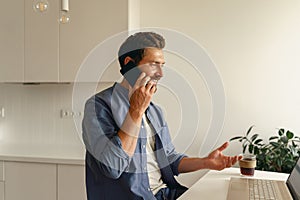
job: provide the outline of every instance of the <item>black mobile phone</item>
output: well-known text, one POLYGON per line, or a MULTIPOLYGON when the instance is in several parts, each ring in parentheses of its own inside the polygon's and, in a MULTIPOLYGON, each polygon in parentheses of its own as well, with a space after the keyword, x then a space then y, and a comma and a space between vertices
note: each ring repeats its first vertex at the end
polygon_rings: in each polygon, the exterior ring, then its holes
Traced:
POLYGON ((122 75, 126 78, 125 79, 129 82, 129 84, 133 87, 141 73, 142 73, 140 69, 137 67, 133 61, 129 61, 127 65, 125 66, 123 66, 130 70, 128 70, 125 74, 122 75))

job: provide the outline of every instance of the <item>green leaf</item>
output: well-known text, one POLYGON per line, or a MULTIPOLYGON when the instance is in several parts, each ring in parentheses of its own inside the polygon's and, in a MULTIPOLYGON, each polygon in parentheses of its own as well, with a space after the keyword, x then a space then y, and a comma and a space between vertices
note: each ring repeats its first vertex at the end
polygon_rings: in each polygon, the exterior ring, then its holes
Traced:
POLYGON ((237 140, 243 138, 242 136, 238 136, 231 138, 229 141, 237 140))
POLYGON ((247 146, 248 145, 244 145, 243 148, 243 153, 245 153, 247 146))
POLYGON ((288 130, 286 133, 286 135, 288 139, 292 139, 294 137, 294 133, 293 133, 288 130))
POLYGON ((290 149, 293 156, 297 156, 297 151, 295 147, 294 146, 290 146, 290 149))
POLYGON ((276 148, 280 146, 281 145, 276 142, 270 142, 271 145, 276 148))
POLYGON ((271 140, 278 139, 280 137, 276 136, 273 136, 268 139, 271 140))
POLYGON ((258 144, 264 140, 260 139, 257 139, 254 143, 254 144, 258 144))
POLYGON ((246 134, 246 136, 248 136, 254 126, 253 124, 252 127, 251 125, 246 134))
POLYGON ((281 159, 278 159, 277 158, 276 163, 278 166, 279 167, 283 166, 282 165, 282 160, 281 159))
POLYGON ((256 145, 254 148, 254 153, 255 155, 259 154, 259 149, 256 145))
POLYGON ((284 129, 279 129, 278 133, 281 137, 284 133, 284 129))
POLYGON ((254 134, 251 138, 252 143, 258 136, 258 134, 254 134))
POLYGON ((254 148, 253 144, 250 144, 249 147, 248 151, 249 149, 249 153, 251 153, 252 155, 253 151, 253 147, 254 148))

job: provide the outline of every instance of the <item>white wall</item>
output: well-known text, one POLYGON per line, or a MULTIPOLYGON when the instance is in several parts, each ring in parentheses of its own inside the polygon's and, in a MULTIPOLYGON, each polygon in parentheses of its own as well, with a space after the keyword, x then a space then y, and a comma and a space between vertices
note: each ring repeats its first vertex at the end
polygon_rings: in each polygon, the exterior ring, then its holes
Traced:
MULTIPOLYGON (((276 129, 281 127, 289 129, 299 135, 300 131, 300 96, 299 92, 300 80, 300 59, 299 55, 300 49, 300 0, 290 0, 286 1, 278 0, 192 0, 181 1, 163 0, 154 0, 150 1, 141 1, 141 14, 140 23, 141 27, 157 27, 173 29, 185 34, 195 40, 204 47, 216 65, 222 78, 226 96, 226 114, 223 130, 218 145, 236 135, 244 134, 250 125, 256 125, 256 130, 266 139, 272 134, 277 133, 276 129)), ((187 66, 167 56, 166 61, 179 72, 186 74, 187 66)), ((207 123, 211 116, 211 109, 202 110, 200 116, 206 116, 204 125, 201 120, 199 128, 205 131, 197 134, 204 135, 207 128, 207 123)), ((202 96, 207 99, 207 92, 196 89, 204 82, 199 78, 198 83, 191 83, 196 95, 202 100, 202 96)), ((197 155, 202 141, 200 135, 186 153, 197 155)), ((234 142, 225 153, 232 154, 241 154, 240 144, 234 142)), ((203 104, 210 105, 199 100, 199 107, 203 104)), ((191 75, 185 75, 189 83, 191 75)))

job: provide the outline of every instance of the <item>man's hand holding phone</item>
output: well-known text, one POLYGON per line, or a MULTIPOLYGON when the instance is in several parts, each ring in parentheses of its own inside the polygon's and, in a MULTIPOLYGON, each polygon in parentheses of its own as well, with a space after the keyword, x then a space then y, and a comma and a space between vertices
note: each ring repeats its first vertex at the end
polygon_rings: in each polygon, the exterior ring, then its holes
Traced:
POLYGON ((156 90, 156 86, 157 85, 152 82, 150 77, 148 76, 143 72, 142 72, 133 86, 133 87, 129 86, 129 92, 130 106, 129 111, 131 116, 134 121, 139 121, 142 117, 145 111, 148 107, 152 98, 152 97, 156 90))
POLYGON ((156 84, 155 84, 149 80, 152 79, 143 72, 140 73, 132 87, 129 83, 129 99, 130 105, 129 110, 123 123, 118 133, 119 136, 122 142, 122 147, 126 153, 131 157, 134 153, 139 132, 142 120, 142 117, 145 111, 148 107, 150 103, 152 96, 156 90, 156 84))

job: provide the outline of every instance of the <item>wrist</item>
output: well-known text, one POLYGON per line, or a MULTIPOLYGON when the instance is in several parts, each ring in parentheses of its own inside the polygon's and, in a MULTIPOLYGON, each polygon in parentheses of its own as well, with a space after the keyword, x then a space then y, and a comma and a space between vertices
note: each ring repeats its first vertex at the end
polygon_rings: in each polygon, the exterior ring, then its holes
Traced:
POLYGON ((137 109, 133 109, 132 107, 129 107, 129 111, 128 111, 131 118, 133 122, 137 123, 135 124, 140 124, 140 123, 142 119, 143 112, 141 112, 141 111, 137 109))
POLYGON ((210 159, 207 157, 203 157, 205 158, 200 158, 200 168, 203 169, 210 169, 210 159))
POLYGON ((126 134, 129 136, 136 137, 138 136, 140 130, 141 120, 139 121, 134 121, 129 112, 128 112, 126 116, 120 129, 126 134))

